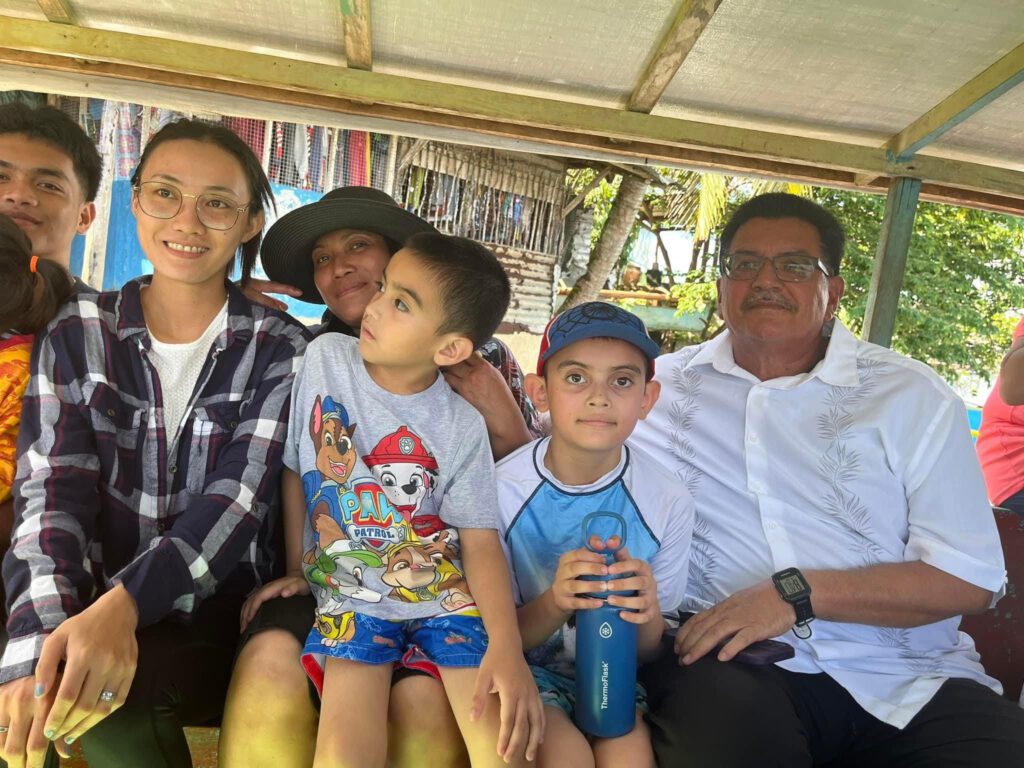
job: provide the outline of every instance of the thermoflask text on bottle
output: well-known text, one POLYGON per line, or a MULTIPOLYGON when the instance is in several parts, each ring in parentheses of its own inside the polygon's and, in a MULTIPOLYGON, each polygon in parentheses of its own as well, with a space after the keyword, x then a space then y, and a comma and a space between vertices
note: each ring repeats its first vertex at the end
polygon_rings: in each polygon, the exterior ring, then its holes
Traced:
MULTIPOLYGON (((637 663, 637 626, 620 618, 620 608, 605 604, 597 609, 576 611, 576 650, 575 669, 576 691, 576 722, 583 732, 598 737, 615 737, 631 732, 635 723, 635 698, 637 663)), ((608 512, 598 512, 587 516, 583 522, 584 541, 587 548, 605 556, 607 565, 614 563, 614 552, 625 545, 625 524, 620 515, 608 512), (615 550, 593 550, 590 546, 589 525, 599 517, 617 518, 621 542, 615 550)), ((610 593, 596 592, 587 596, 603 599, 610 593)), ((611 576, 589 578, 607 581, 611 576)))

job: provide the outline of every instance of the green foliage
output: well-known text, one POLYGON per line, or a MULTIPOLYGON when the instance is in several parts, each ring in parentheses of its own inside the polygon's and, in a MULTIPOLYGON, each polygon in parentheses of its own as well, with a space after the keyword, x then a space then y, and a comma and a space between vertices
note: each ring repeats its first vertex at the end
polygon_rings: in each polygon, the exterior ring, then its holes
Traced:
MULTIPOLYGON (((583 206, 593 211, 593 229, 591 235, 591 250, 595 247, 616 197, 621 176, 613 174, 611 180, 603 179, 599 185, 589 191, 584 199, 583 206)), ((578 194, 591 184, 599 172, 592 168, 584 168, 568 172, 567 185, 573 197, 578 194)))
MULTIPOLYGON (((1024 221, 999 214, 932 203, 921 202, 916 217, 892 344, 894 349, 931 365, 951 383, 973 375, 987 380, 994 375, 1012 334, 1014 316, 1007 311, 1024 307, 1024 221)), ((837 215, 847 232, 847 247, 842 271, 848 288, 840 306, 840 319, 857 334, 861 332, 885 203, 885 197, 824 189, 815 191, 815 199, 837 215)))
MULTIPOLYGON (((994 376, 1024 305, 1024 221, 1004 215, 922 201, 918 209, 892 344, 895 350, 929 364, 951 383, 978 378, 989 380, 994 376)), ((698 240, 719 229, 737 205, 754 195, 777 189, 811 196, 839 217, 848 235, 843 270, 847 291, 840 305, 840 318, 858 336, 861 331, 885 204, 883 196, 692 172, 658 168, 666 186, 649 188, 641 215, 652 228, 692 230, 698 240)), ((721 324, 714 312, 716 271, 713 258, 706 272, 692 272, 671 290, 679 312, 704 312, 710 317, 705 331, 668 340, 670 346, 697 343, 718 333, 721 324)), ((606 181, 589 193, 585 204, 595 211, 594 240, 598 238, 617 191, 618 176, 610 183, 606 181)), ((588 169, 570 174, 570 185, 580 192, 597 172, 588 169)), ((628 253, 637 228, 623 252, 628 253)))

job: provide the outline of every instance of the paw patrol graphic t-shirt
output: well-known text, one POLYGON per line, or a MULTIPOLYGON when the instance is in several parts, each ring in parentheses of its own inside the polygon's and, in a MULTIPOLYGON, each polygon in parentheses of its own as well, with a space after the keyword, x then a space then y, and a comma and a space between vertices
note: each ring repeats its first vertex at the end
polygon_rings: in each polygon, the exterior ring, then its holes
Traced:
POLYGON ((311 342, 293 386, 289 434, 284 456, 286 466, 301 476, 307 508, 302 566, 317 603, 316 625, 307 645, 317 644, 317 633, 329 648, 344 641, 351 611, 389 620, 418 619, 456 613, 478 615, 461 567, 458 528, 496 528, 496 483, 486 428, 481 414, 453 391, 440 374, 429 388, 414 395, 397 395, 380 388, 366 372, 356 339, 330 333, 311 342))

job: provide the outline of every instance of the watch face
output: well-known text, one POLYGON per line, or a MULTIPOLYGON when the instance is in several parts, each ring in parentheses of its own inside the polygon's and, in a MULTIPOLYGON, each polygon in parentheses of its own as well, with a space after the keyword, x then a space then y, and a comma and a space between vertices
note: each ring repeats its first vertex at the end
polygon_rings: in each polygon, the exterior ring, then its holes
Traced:
POLYGON ((782 577, 778 580, 778 584, 786 597, 794 597, 806 592, 806 588, 804 580, 799 576, 794 574, 790 574, 782 577))

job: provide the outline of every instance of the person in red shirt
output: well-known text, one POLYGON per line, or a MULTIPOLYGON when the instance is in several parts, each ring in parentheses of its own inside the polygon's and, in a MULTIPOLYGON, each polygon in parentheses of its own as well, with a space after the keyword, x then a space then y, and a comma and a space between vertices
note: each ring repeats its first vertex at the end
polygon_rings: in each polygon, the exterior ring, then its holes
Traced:
POLYGON ((1024 385, 1024 317, 1015 329, 1013 342, 1003 362, 996 385, 983 407, 982 420, 977 442, 977 450, 991 503, 1024 514, 1024 398, 1021 391, 1024 385))

